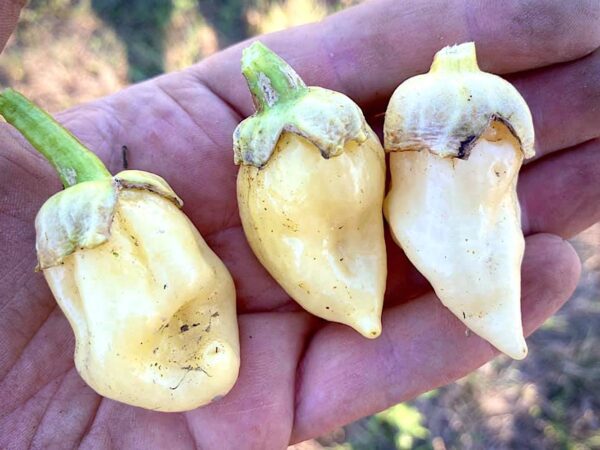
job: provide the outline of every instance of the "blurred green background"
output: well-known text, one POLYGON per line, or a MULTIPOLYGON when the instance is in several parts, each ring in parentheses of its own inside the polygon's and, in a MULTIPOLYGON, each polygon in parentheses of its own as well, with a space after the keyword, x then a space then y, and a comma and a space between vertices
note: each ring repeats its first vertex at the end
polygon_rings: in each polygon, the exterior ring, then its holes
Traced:
MULTIPOLYGON (((573 300, 529 339, 530 354, 525 361, 516 362, 500 357, 458 382, 423 395, 411 402, 397 405, 381 413, 365 418, 320 438, 297 445, 296 449, 476 449, 600 449, 600 251, 600 224, 572 240, 584 263, 583 278, 573 300)), ((20 24, 0 59, 0 84, 13 86, 54 112, 78 103, 111 93, 129 84, 168 71, 181 69, 231 44, 251 36, 318 20, 340 9, 352 6, 361 0, 31 0, 22 14, 20 24)))

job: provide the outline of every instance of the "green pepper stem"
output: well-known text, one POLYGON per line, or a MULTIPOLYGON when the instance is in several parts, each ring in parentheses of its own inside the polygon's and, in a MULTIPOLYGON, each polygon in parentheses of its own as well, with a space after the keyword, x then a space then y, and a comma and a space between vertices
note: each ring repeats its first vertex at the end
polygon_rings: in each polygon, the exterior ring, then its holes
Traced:
POLYGON ((57 172, 65 188, 81 182, 108 178, 112 176, 97 156, 89 150, 75 137, 48 114, 19 93, 12 89, 7 89, 0 94, 0 114, 24 136, 38 152, 42 154, 52 165, 57 172))
POLYGON ((242 71, 252 95, 255 107, 260 112, 271 107, 280 102, 297 97, 307 89, 306 85, 295 71, 282 59, 260 42, 257 41, 243 51, 242 62, 242 71))
POLYGON ((431 73, 440 72, 479 72, 480 70, 478 66, 476 55, 476 50, 474 42, 467 42, 462 44, 445 47, 436 53, 432 64, 430 70, 431 73))

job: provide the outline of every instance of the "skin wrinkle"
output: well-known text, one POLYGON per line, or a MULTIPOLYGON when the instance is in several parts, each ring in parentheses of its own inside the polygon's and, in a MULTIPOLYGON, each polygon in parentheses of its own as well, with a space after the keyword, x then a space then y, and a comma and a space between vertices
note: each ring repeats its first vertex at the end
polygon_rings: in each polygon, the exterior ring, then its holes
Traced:
MULTIPOLYGON (((13 415, 20 408, 29 403, 44 390, 53 383, 57 383, 60 379, 60 383, 62 383, 62 378, 64 378, 66 372, 60 374, 53 378, 43 385, 36 391, 31 395, 17 405, 7 413, 0 415, 0 421, 3 421, 13 415)), ((52 397, 56 393, 54 392, 49 396, 52 397)))
MULTIPOLYGON (((8 300, 8 301, 0 305, 0 314, 5 314, 11 308, 16 311, 18 311, 18 305, 14 304, 19 301, 19 299, 26 297, 26 295, 30 290, 30 286, 25 283, 22 284, 17 281, 17 284, 21 284, 8 300)), ((28 258, 23 258, 19 264, 12 268, 15 272, 30 259, 28 258)), ((19 280, 27 278, 27 274, 23 274, 19 280)), ((8 276, 3 278, 0 282, 13 277, 8 276)))
POLYGON ((103 403, 106 399, 100 396, 96 396, 96 403, 90 416, 85 426, 82 430, 80 435, 76 441, 76 445, 73 446, 76 448, 81 448, 83 442, 86 437, 89 433, 92 428, 96 418, 98 411, 103 403))
MULTIPOLYGON (((401 378, 395 369, 397 367, 402 367, 402 355, 399 355, 395 348, 394 342, 393 342, 389 333, 382 333, 382 337, 384 337, 385 345, 388 351, 392 358, 381 358, 383 359, 382 363, 385 364, 386 372, 391 379, 396 378, 396 379, 401 378)), ((386 389, 382 392, 385 398, 385 402, 392 404, 393 400, 393 394, 390 389, 386 389)), ((385 320, 383 323, 385 324, 385 320)))
MULTIPOLYGON (((14 436, 16 430, 21 430, 22 432, 18 434, 20 438, 30 442, 22 448, 32 448, 31 443, 33 439, 33 435, 39 426, 37 419, 32 420, 30 416, 36 416, 35 412, 31 412, 32 407, 28 408, 30 399, 21 407, 25 410, 27 410, 27 418, 11 418, 7 416, 10 419, 6 422, 12 422, 12 426, 8 427, 8 428, 14 436), (29 422, 34 422, 34 426, 29 426, 29 422)), ((37 397, 39 402, 44 402, 43 391, 50 390, 51 392, 46 401, 46 404, 41 404, 42 408, 47 408, 50 401, 55 392, 58 387, 51 390, 53 388, 52 383, 48 383, 41 388, 33 397, 37 397), (39 397, 43 397, 40 400, 39 397)), ((7 436, 0 435, 0 445, 3 445, 2 439, 7 436)), ((60 384, 58 380, 55 380, 57 385, 60 384)), ((37 402, 34 406, 40 406, 37 402)), ((20 445, 24 445, 23 441, 20 445)))
MULTIPOLYGON (((221 229, 226 230, 233 228, 239 228, 241 232, 241 226, 239 212, 236 208, 232 208, 230 212, 224 219, 221 225, 221 229)), ((232 181, 233 184, 236 181, 232 181)))
MULTIPOLYGON (((27 167, 14 160, 10 159, 10 157, 6 155, 0 154, 0 159, 4 160, 10 165, 16 166, 18 168, 22 171, 27 175, 35 179, 36 175, 36 174, 30 171, 31 170, 27 167)), ((0 213, 7 214, 5 211, 0 211, 0 213)))
POLYGON ((309 324, 305 331, 305 342, 300 344, 301 347, 299 351, 296 364, 296 368, 294 372, 294 379, 292 385, 292 390, 291 394, 292 398, 292 405, 291 412, 292 416, 291 425, 288 435, 287 442, 291 442, 296 415, 297 396, 299 391, 300 381, 302 373, 299 369, 302 364, 307 353, 312 343, 314 335, 318 332, 317 322, 323 323, 314 316, 308 316, 309 324))
POLYGON ((97 143, 109 149, 114 148, 113 136, 115 136, 119 128, 118 121, 105 120, 108 118, 113 118, 118 116, 117 112, 111 107, 110 96, 99 100, 60 112, 56 117, 63 126, 68 129, 73 128, 90 129, 94 132, 88 134, 95 135, 94 142, 85 142, 85 139, 77 136, 85 145, 94 149, 97 143), (78 124, 82 119, 86 120, 86 127, 69 124, 78 124))
MULTIPOLYGON (((72 358, 75 345, 75 340, 72 333, 62 333, 57 343, 44 352, 40 352, 38 347, 32 349, 29 345, 25 350, 31 358, 21 358, 13 369, 19 369, 29 377, 30 381, 35 385, 46 383, 55 379, 58 375, 66 373, 68 369, 73 367, 72 358), (67 363, 67 368, 62 368, 59 372, 58 367, 47 367, 43 362, 60 362, 67 363)), ((55 308, 50 316, 39 330, 42 333, 36 333, 35 339, 42 342, 54 332, 58 332, 64 330, 69 330, 67 322, 62 313, 55 308)), ((18 375, 12 375, 12 372, 4 379, 2 384, 9 384, 8 389, 13 398, 12 400, 18 402, 20 396, 26 395, 18 375)))
MULTIPOLYGON (((12 214, 8 212, 0 210, 0 220, 2 217, 12 219, 23 224, 25 226, 29 226, 31 222, 31 221, 25 218, 17 216, 16 213, 12 214)), ((0 277, 0 282, 4 280, 9 275, 5 275, 7 276, 0 277)))
MULTIPOLYGON (((46 367, 39 367, 32 364, 23 363, 20 365, 26 367, 17 367, 16 363, 9 373, 2 381, 2 391, 8 391, 13 395, 11 399, 15 405, 8 413, 2 415, 2 418, 7 417, 14 413, 19 407, 27 404, 42 390, 49 384, 55 381, 73 367, 72 363, 56 375, 48 380, 43 379, 48 376, 46 367), (20 381, 16 375, 7 381, 14 383, 10 386, 6 387, 7 379, 12 373, 14 369, 23 369, 29 382, 40 387, 32 393, 27 394, 22 398, 25 393, 21 387, 14 384, 20 381)), ((70 350, 68 356, 63 350, 66 349, 71 350, 72 346, 66 345, 61 349, 62 353, 57 356, 62 357, 71 357, 70 350)), ((35 335, 37 339, 40 331, 45 330, 45 326, 42 326, 35 335)), ((47 320, 44 325, 48 324, 47 320)), ((69 338, 72 342, 72 337, 69 338)))
MULTIPOLYGON (((101 138, 98 146, 103 146, 107 148, 108 158, 107 166, 109 170, 113 174, 123 170, 123 163, 121 150, 122 146, 116 144, 114 137, 120 134, 116 134, 123 129, 123 128, 119 120, 109 120, 106 118, 117 117, 117 115, 110 101, 110 96, 106 101, 94 103, 92 107, 97 109, 106 120, 101 121, 106 125, 103 127, 99 126, 94 122, 96 129, 100 131, 101 138)), ((78 113, 75 118, 80 117, 78 113)))
POLYGON ((87 434, 82 441, 79 447, 80 449, 89 448, 93 450, 98 448, 103 449, 115 449, 112 436, 106 428, 107 427, 102 427, 100 431, 94 434, 87 434), (95 434, 100 434, 94 444, 86 445, 88 438, 96 437, 95 434))
MULTIPOLYGON (((18 131, 8 124, 0 122, 0 140, 9 140, 9 145, 6 145, 6 148, 17 147, 21 152, 10 152, 14 154, 0 154, 3 160, 20 168, 33 178, 36 179, 41 175, 35 173, 28 168, 26 169, 12 157, 15 156, 23 159, 27 158, 26 161, 34 161, 37 163, 32 165, 37 171, 44 173, 44 178, 51 178, 53 173, 52 169, 42 155, 37 152, 30 146, 29 146, 24 138, 18 131)), ((4 148, 0 148, 0 152, 6 151, 4 148)), ((57 178, 54 172, 53 178, 57 178)))
MULTIPOLYGON (((34 433, 28 445, 29 448, 33 448, 34 441, 39 434, 40 430, 43 426, 46 418, 46 415, 51 405, 53 400, 65 382, 68 371, 66 373, 61 375, 61 379, 57 387, 54 392, 50 396, 46 405, 38 421, 38 425, 35 429, 34 433)), ((50 384, 49 382, 47 386, 50 384)))
MULTIPOLYGON (((110 412, 113 412, 125 406, 121 404, 108 399, 103 399, 95 415, 94 420, 87 438, 92 438, 98 436, 98 438, 110 442, 110 448, 118 448, 113 440, 113 434, 110 427, 110 412), (106 418, 108 415, 109 419, 106 418)), ((131 410, 124 416, 123 420, 128 429, 136 430, 135 423, 131 416, 138 410, 131 410)), ((90 447, 94 448, 97 446, 91 443, 90 447)), ((87 444, 86 439, 84 439, 83 444, 87 444)))
MULTIPOLYGON (((294 419, 292 423, 295 423, 295 416, 300 401, 299 396, 300 388, 302 384, 305 357, 309 352, 313 342, 313 339, 319 330, 317 325, 321 325, 325 322, 315 316, 310 316, 307 318, 313 322, 306 333, 306 341, 300 350, 296 366, 295 376, 293 386, 293 415, 294 419)), ((290 431, 288 442, 291 442, 293 430, 293 427, 290 431)))
MULTIPOLYGON (((29 254, 19 259, 20 260, 14 265, 12 265, 8 272, 4 273, 0 278, 0 285, 10 278, 11 280, 14 274, 18 276, 19 272, 21 272, 21 276, 16 282, 16 284, 21 284, 21 286, 18 291, 14 293, 13 298, 16 297, 21 290, 25 289, 21 282, 23 279, 27 278, 27 274, 22 270, 21 270, 26 264, 29 265, 30 258, 29 254)), ((11 303, 11 301, 7 302, 0 305, 0 315, 11 303)), ((25 222, 24 220, 20 220, 15 217, 19 222, 25 222)), ((0 212, 0 218, 5 214, 0 212)))
POLYGON ((192 433, 192 428, 190 424, 188 416, 184 414, 183 416, 186 429, 191 439, 193 440, 194 444, 196 450, 201 450, 202 448, 196 438, 193 432, 192 433))
MULTIPOLYGON (((14 367, 20 360, 23 355, 26 351, 30 344, 40 332, 50 316, 58 306, 54 303, 55 304, 50 303, 48 306, 49 308, 48 312, 42 315, 39 327, 35 329, 33 334, 26 341, 20 349, 18 349, 17 353, 12 359, 12 363, 9 363, 6 369, 3 367, 1 368, 0 379, 0 386, 4 382, 11 371, 14 367)), ((5 363, 3 360, 3 365, 5 363)))
MULTIPOLYGON (((419 338, 422 334, 427 341, 428 332, 427 327, 418 327, 421 331, 419 335, 406 336, 406 340, 409 341, 409 352, 405 354, 399 354, 389 334, 388 333, 386 341, 388 349, 384 354, 391 354, 395 357, 388 363, 389 369, 389 376, 396 379, 410 380, 410 373, 406 374, 402 373, 402 368, 405 366, 404 361, 412 359, 411 357, 418 360, 419 354, 423 351, 417 346, 423 341, 419 338), (400 373, 397 372, 400 367, 400 373)), ((439 328, 452 330, 457 328, 466 330, 466 327, 451 314, 449 314, 445 307, 437 307, 432 309, 435 311, 435 323, 443 323, 439 328)), ((403 398, 410 398, 415 397, 421 393, 418 379, 413 379, 412 384, 406 381, 402 386, 401 390, 403 398)), ((451 382, 462 374, 462 370, 459 369, 454 372, 446 371, 439 371, 440 381, 433 389, 451 382)), ((393 404, 398 402, 395 399, 399 397, 398 388, 392 387, 384 391, 386 403, 393 404)), ((489 354, 490 359, 498 353, 487 341, 482 340, 481 345, 487 349, 489 354)), ((423 296, 422 301, 426 299, 438 303, 439 299, 432 292, 423 296)))
MULTIPOLYGON (((82 440, 79 448, 90 448, 94 449, 98 447, 101 448, 116 448, 114 445, 112 435, 105 422, 103 423, 96 423, 102 411, 109 409, 110 410, 111 405, 115 403, 111 400, 103 398, 97 408, 88 431, 82 440), (87 441, 94 439, 96 443, 95 444, 87 445, 87 441), (102 441, 100 446, 98 441, 102 441)), ((129 428, 133 426, 133 424, 128 424, 129 428)))
POLYGON ((206 80, 202 76, 202 72, 201 68, 204 66, 200 63, 197 63, 184 71, 183 73, 190 76, 198 85, 202 86, 212 95, 229 109, 234 116, 236 123, 238 123, 243 120, 244 116, 240 110, 236 106, 236 105, 228 102, 227 99, 219 95, 216 91, 211 88, 206 80))
MULTIPOLYGON (((524 266, 523 275, 529 277, 533 275, 537 275, 541 272, 545 273, 544 277, 535 277, 536 283, 525 284, 522 295, 535 297, 536 289, 542 292, 542 295, 548 295, 547 289, 539 289, 540 280, 546 278, 553 281, 557 280, 558 291, 562 290, 557 297, 570 298, 577 286, 577 282, 580 278, 582 268, 582 264, 573 246, 567 241, 558 236, 547 233, 540 233, 535 235, 537 239, 543 238, 547 240, 546 251, 553 247, 564 250, 565 256, 561 264, 553 265, 548 264, 544 265, 528 266, 524 266), (572 284, 565 283, 572 280, 572 284), (564 261, 570 260, 568 264, 564 261)), ((526 336, 530 336, 544 321, 547 314, 547 305, 540 301, 529 303, 529 312, 538 320, 524 322, 524 332, 526 336)), ((564 302, 556 301, 556 294, 554 300, 550 313, 555 314, 564 302)))
MULTIPOLYGON (((196 120, 195 116, 189 112, 189 110, 183 106, 182 102, 178 101, 176 97, 171 94, 166 88, 157 83, 156 82, 156 87, 168 98, 177 106, 177 108, 181 109, 184 113, 204 134, 209 140, 212 145, 217 149, 221 147, 215 140, 207 131, 204 127, 201 121, 196 120)), ((175 125, 173 128, 177 128, 175 125)), ((167 120, 163 118, 163 120, 167 120)))

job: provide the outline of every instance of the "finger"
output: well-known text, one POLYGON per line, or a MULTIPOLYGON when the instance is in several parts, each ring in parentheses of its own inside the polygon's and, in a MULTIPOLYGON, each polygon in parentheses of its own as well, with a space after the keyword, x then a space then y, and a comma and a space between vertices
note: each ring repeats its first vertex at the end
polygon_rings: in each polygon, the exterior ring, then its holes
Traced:
MULTIPOLYGON (((20 426, 24 425, 22 432, 14 437, 12 444, 2 448, 16 448, 30 441, 29 448, 36 449, 81 448, 80 443, 92 420, 102 398, 86 385, 70 361, 71 369, 58 379, 54 380, 52 384, 57 385, 56 389, 50 391, 46 388, 43 394, 29 399, 25 406, 19 409, 21 422, 20 426)), ((12 428, 9 426, 2 429, 12 428)))
MULTIPOLYGON (((600 45, 600 28, 598 24, 600 5, 596 0, 578 1, 576 7, 561 0, 550 0, 489 2, 457 0, 423 2, 419 0, 398 1, 394 0, 370 1, 334 15, 322 22, 263 36, 259 38, 287 60, 308 83, 344 92, 365 108, 374 103, 387 101, 392 91, 406 78, 428 70, 435 52, 446 45, 473 40, 477 43, 480 64, 483 69, 496 73, 516 72, 575 59, 592 51, 600 45)), ((213 91, 230 104, 238 105, 244 117, 253 112, 250 96, 241 77, 239 64, 242 48, 248 46, 245 42, 209 58, 197 67, 197 73, 213 91)))
MULTIPOLYGON (((598 118, 600 103, 600 49, 576 61, 509 77, 509 79, 523 95, 529 106, 533 116, 536 134, 536 159, 555 151, 577 145, 600 136, 600 122, 598 118)), ((597 25, 600 29, 600 20, 597 25)))
MULTIPOLYGON (((317 333, 312 341, 301 366, 302 377, 298 389, 298 403, 292 441, 297 442, 322 434, 334 428, 462 377, 495 356, 497 352, 491 345, 475 335, 465 336, 465 326, 457 319, 431 294, 387 311, 384 315, 383 334, 377 340, 367 341, 351 331, 337 325, 330 325, 317 333)), ((579 277, 580 265, 577 255, 568 243, 553 235, 536 235, 527 239, 527 248, 522 270, 523 276, 522 308, 525 332, 529 334, 560 307, 572 293, 579 277)))
POLYGON ((1 52, 14 29, 18 20, 20 12, 26 1, 27 0, 0 0, 0 52, 1 52))
POLYGON ((287 448, 294 415, 295 376, 299 359, 313 319, 306 313, 286 313, 284 314, 265 314, 247 315, 240 317, 240 335, 242 360, 240 376, 232 391, 222 399, 208 406, 186 414, 191 431, 200 448, 222 448, 225 441, 228 448, 280 449, 287 448))
POLYGON ((600 220, 600 138, 580 145, 567 151, 554 154, 527 166, 524 170, 519 181, 519 199, 522 206, 522 223, 526 234, 545 232, 555 234, 565 238, 571 238, 600 220))

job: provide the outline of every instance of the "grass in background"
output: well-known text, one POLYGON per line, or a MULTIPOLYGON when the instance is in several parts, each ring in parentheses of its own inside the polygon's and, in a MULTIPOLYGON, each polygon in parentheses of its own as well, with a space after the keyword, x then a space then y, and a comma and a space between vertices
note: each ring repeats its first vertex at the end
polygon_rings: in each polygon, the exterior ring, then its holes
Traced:
POLYGON ((136 82, 165 72, 164 59, 166 30, 169 24, 173 10, 172 0, 91 0, 91 8, 95 14, 115 31, 121 42, 125 45, 127 52, 127 58, 129 70, 128 75, 129 81, 136 82))
MULTIPOLYGON (((520 363, 501 356, 465 379, 370 417, 365 418, 313 441, 297 446, 304 449, 371 450, 406 449, 562 449, 575 450, 600 449, 600 276, 600 226, 596 226, 573 241, 584 262, 584 276, 573 300, 529 339, 530 355, 520 363)), ((164 72, 182 69, 227 46, 254 35, 318 20, 337 10, 361 2, 354 0, 31 0, 22 14, 20 24, 0 58, 0 84, 14 86, 52 112, 114 92, 134 81, 140 81, 164 72)))

